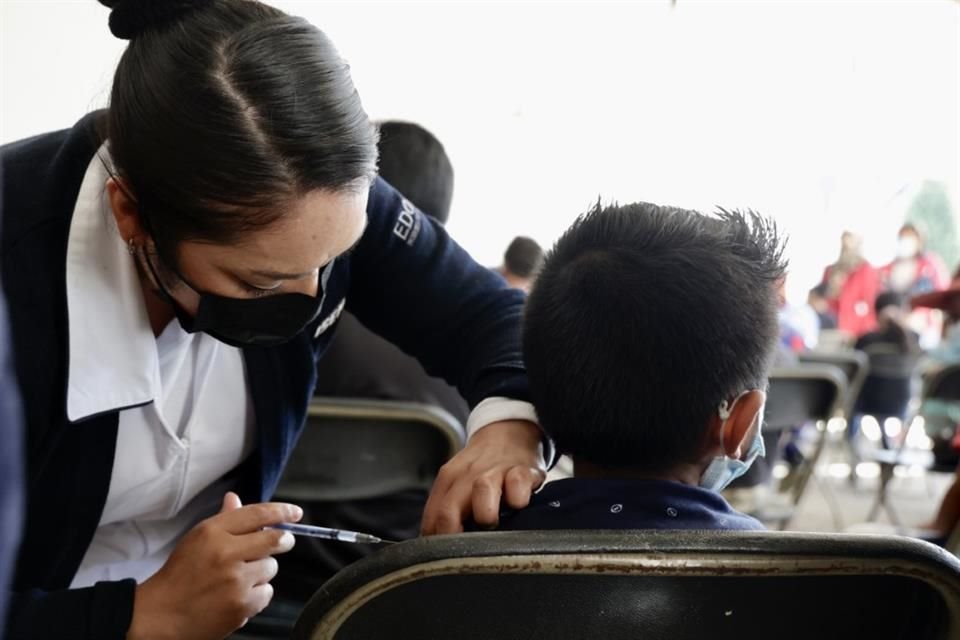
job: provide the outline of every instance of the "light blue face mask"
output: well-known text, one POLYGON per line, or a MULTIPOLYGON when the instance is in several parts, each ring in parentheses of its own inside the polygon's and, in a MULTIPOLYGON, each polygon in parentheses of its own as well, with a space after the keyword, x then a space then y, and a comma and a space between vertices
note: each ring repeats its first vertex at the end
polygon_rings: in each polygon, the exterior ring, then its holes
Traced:
MULTIPOLYGON (((757 428, 755 436, 745 456, 741 459, 731 458, 727 455, 715 457, 702 475, 699 483, 700 487, 719 492, 726 488, 732 481, 746 473, 758 456, 765 456, 765 445, 761 435, 761 431, 764 415, 764 406, 761 406, 757 416, 757 428)), ((729 407, 726 400, 722 402, 718 410, 718 414, 723 422, 721 430, 729 418, 735 405, 747 392, 743 392, 729 407)))

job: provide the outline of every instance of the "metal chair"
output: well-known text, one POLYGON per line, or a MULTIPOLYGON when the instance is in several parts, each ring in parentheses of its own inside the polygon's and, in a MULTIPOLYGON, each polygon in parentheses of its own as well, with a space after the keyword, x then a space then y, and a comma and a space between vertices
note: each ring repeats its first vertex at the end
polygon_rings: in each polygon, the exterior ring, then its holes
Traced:
MULTIPOLYGON (((795 367, 773 369, 769 377, 765 421, 765 430, 782 432, 793 427, 811 422, 817 425, 818 435, 813 451, 794 472, 787 506, 778 509, 768 505, 751 514, 759 519, 786 528, 811 479, 816 479, 814 471, 825 445, 827 436, 826 423, 840 412, 846 397, 846 382, 844 374, 837 367, 830 365, 802 364, 795 367)), ((823 490, 835 518, 840 519, 831 493, 823 490)))
MULTIPOLYGON (((913 450, 908 448, 908 436, 915 424, 909 419, 900 446, 894 449, 881 449, 872 451, 869 458, 880 465, 880 480, 876 499, 867 518, 871 522, 875 520, 882 509, 886 511, 892 523, 897 527, 901 526, 900 518, 889 500, 888 490, 897 466, 921 466, 929 471, 954 472, 954 468, 941 468, 936 465, 933 454, 924 450, 913 450)), ((921 395, 924 400, 932 399, 960 401, 960 364, 945 367, 934 374, 926 381, 921 395)))
POLYGON ((440 466, 464 446, 464 428, 445 410, 430 405, 402 402, 318 397, 313 400, 308 412, 307 424, 287 464, 276 494, 290 500, 332 501, 370 498, 405 489, 416 488, 429 489, 440 466))
POLYGON ((960 560, 922 541, 894 537, 770 532, 610 531, 544 531, 466 534, 420 539, 396 545, 345 569, 316 592, 297 621, 292 640, 477 640, 527 638, 543 640, 667 638, 685 640, 710 636, 742 639, 869 638, 873 640, 945 640, 960 635, 960 560))
POLYGON ((835 366, 842 371, 846 378, 846 388, 844 401, 842 407, 844 416, 848 421, 852 416, 853 409, 869 370, 869 359, 867 355, 857 351, 835 352, 827 352, 815 350, 799 354, 798 358, 801 363, 827 365, 835 366))
MULTIPOLYGON (((298 504, 304 509, 304 522, 344 529, 365 531, 387 539, 404 539, 417 536, 424 503, 439 468, 465 444, 464 428, 445 410, 429 405, 402 402, 317 397, 310 406, 306 426, 290 458, 274 498, 298 504)), ((276 597, 267 610, 253 619, 237 638, 287 638, 297 613, 320 584, 342 567, 374 552, 377 547, 303 538, 290 553, 279 556, 280 571, 274 582, 276 597)))

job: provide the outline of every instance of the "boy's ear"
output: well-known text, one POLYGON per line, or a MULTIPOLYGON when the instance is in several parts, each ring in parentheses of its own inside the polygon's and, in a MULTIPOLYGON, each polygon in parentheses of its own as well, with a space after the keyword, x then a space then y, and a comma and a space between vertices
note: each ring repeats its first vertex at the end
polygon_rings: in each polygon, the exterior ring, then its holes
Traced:
POLYGON ((729 416, 723 425, 721 436, 721 441, 724 453, 729 457, 739 459, 749 445, 760 425, 756 423, 766 400, 766 394, 759 390, 751 390, 741 395, 729 410, 729 416))

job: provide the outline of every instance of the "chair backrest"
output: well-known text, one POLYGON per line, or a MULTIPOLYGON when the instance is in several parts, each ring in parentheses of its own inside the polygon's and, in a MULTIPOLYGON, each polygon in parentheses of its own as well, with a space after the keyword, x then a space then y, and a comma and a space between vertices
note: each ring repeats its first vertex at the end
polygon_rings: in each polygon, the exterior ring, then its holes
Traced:
POLYGON ((769 378, 769 385, 765 416, 765 424, 772 429, 782 429, 820 420, 828 420, 836 415, 846 396, 846 378, 836 366, 813 364, 802 364, 798 366, 772 369, 769 378))
POLYGON ((931 377, 925 386, 924 393, 924 398, 934 398, 944 400, 960 400, 960 364, 956 364, 947 366, 940 370, 931 377))
POLYGON ((846 378, 846 393, 842 408, 847 419, 851 417, 854 405, 869 371, 869 359, 867 355, 859 351, 835 352, 810 351, 799 354, 800 363, 831 365, 841 370, 846 378))
POLYGON ((338 399, 318 397, 310 405, 307 423, 282 476, 276 495, 290 500, 333 501, 372 498, 412 488, 429 489, 441 465, 464 445, 464 428, 446 411, 437 407, 414 403, 360 399, 338 399))
POLYGON ((852 349, 855 339, 853 335, 840 329, 821 329, 816 348, 818 352, 842 352, 852 349))
POLYGON ((790 640, 829 637, 912 640, 957 638, 960 633, 960 561, 929 543, 900 537, 750 532, 552 531, 487 533, 420 539, 395 545, 346 568, 318 590, 300 616, 292 636, 293 640, 430 640, 449 637, 464 640, 531 638, 544 640, 665 638, 680 640, 709 637, 790 640))

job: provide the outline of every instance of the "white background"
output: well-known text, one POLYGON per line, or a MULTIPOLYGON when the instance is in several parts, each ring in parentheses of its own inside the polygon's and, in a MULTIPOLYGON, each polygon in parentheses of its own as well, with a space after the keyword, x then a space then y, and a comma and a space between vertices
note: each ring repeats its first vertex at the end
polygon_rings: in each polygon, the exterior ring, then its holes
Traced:
MULTIPOLYGON (((546 245, 596 199, 641 200, 710 210, 714 205, 752 207, 777 218, 792 236, 790 297, 799 300, 837 253, 839 233, 846 227, 866 235, 868 256, 880 264, 892 258, 894 235, 912 195, 924 178, 948 182, 955 212, 960 205, 960 7, 955 0, 755 2, 554 2, 320 2, 303 0, 272 3, 307 18, 329 34, 349 62, 370 117, 411 119, 428 127, 445 143, 457 175, 450 231, 479 261, 493 265, 512 236, 530 234, 546 245)), ((114 66, 125 45, 108 34, 106 9, 93 0, 0 0, 0 143, 70 125, 90 109, 105 106, 114 66)))

